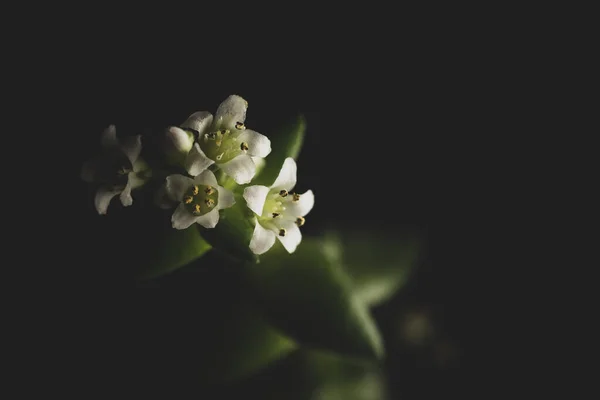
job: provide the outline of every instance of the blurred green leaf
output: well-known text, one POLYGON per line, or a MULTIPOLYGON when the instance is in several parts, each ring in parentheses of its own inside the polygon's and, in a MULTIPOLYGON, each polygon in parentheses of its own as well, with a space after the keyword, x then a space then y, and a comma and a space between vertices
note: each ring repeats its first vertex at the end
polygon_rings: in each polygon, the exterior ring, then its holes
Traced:
POLYGON ((319 239, 305 238, 294 254, 288 254, 278 242, 270 251, 261 256, 261 263, 247 266, 248 282, 254 294, 259 300, 266 315, 273 324, 301 343, 359 357, 374 358, 381 358, 384 352, 382 340, 378 330, 366 306, 352 295, 352 283, 344 271, 324 250, 323 241, 319 239))
POLYGON ((202 260, 157 281, 156 296, 140 303, 151 324, 144 328, 149 357, 155 364, 149 369, 155 378, 174 376, 182 377, 189 382, 212 384, 229 382, 254 373, 297 348, 296 342, 269 325, 244 289, 240 269, 233 265, 219 253, 212 250, 202 260), (163 357, 154 357, 157 348, 163 357))
POLYGON ((325 248, 329 255, 344 265, 353 281, 354 294, 362 301, 371 306, 381 304, 387 300, 406 283, 408 277, 417 260, 421 243, 420 237, 416 233, 408 232, 401 232, 396 236, 380 234, 372 230, 367 231, 351 230, 345 230, 337 232, 329 232, 326 238, 325 248))
POLYGON ((254 229, 252 222, 254 214, 246 205, 245 201, 241 195, 235 194, 236 205, 220 211, 221 214, 219 222, 214 229, 200 228, 202 237, 216 249, 231 256, 245 261, 254 262, 258 260, 257 256, 250 251, 249 245, 254 229))
POLYGON ((271 142, 272 152, 266 157, 264 167, 259 171, 251 183, 251 185, 261 185, 270 186, 275 180, 279 173, 284 161, 288 157, 297 158, 301 150, 306 129, 306 121, 303 115, 299 115, 285 125, 279 130, 272 135, 268 135, 271 142))
MULTIPOLYGON (((194 225, 184 230, 179 230, 171 228, 161 233, 158 229, 152 236, 141 242, 143 247, 139 249, 140 259, 136 262, 137 268, 136 275, 138 279, 143 279, 154 278, 168 273, 189 263, 205 254, 211 247, 200 235, 196 226, 194 225)), ((145 234, 150 235, 147 231, 145 234)))
POLYGON ((263 399, 310 400, 384 400, 388 398, 386 383, 381 368, 377 363, 347 358, 336 354, 304 348, 300 348, 278 362, 271 365, 262 372, 232 385, 217 388, 211 393, 201 393, 207 398, 213 398, 222 395, 227 398, 253 397, 263 399))

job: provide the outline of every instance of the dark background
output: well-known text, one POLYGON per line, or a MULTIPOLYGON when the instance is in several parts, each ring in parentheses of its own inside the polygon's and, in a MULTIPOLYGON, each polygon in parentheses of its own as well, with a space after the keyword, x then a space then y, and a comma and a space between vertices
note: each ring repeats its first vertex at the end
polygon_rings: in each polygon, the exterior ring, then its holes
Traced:
MULTIPOLYGON (((441 68, 443 53, 418 58, 419 52, 403 49, 407 62, 398 64, 384 57, 375 57, 362 68, 336 57, 323 59, 317 54, 283 55, 273 62, 255 63, 251 56, 239 53, 240 62, 226 62, 217 57, 190 57, 178 49, 158 52, 150 56, 133 57, 128 48, 116 51, 107 47, 69 57, 58 69, 48 69, 45 94, 56 93, 44 100, 60 128, 60 157, 55 157, 68 203, 62 214, 59 231, 56 224, 39 228, 52 252, 48 257, 57 268, 43 274, 48 281, 37 282, 42 319, 39 325, 48 333, 40 342, 42 358, 40 368, 45 376, 62 376, 79 385, 91 391, 127 386, 133 391, 143 386, 149 370, 137 356, 143 351, 136 337, 147 327, 148 321, 134 318, 145 290, 134 283, 112 251, 102 252, 109 242, 103 238, 127 236, 127 223, 144 223, 144 205, 135 198, 133 210, 124 210, 114 201, 107 216, 98 216, 93 205, 93 191, 78 178, 81 164, 99 150, 99 135, 108 124, 116 124, 118 134, 138 134, 157 141, 166 126, 181 123, 192 111, 204 110, 214 112, 221 101, 231 94, 239 94, 250 102, 246 125, 267 135, 300 112, 307 120, 306 140, 298 160, 298 191, 313 190, 317 201, 302 232, 315 236, 329 227, 351 226, 394 234, 399 229, 412 229, 424 235, 425 244, 418 267, 408 286, 387 304, 373 310, 378 321, 389 321, 388 316, 408 310, 424 311, 433 320, 439 340, 452 350, 442 363, 434 345, 411 350, 404 346, 390 347, 385 366, 393 393, 409 400, 462 390, 469 351, 475 341, 470 330, 474 316, 467 311, 469 285, 460 266, 436 256, 448 248, 445 240, 455 227, 445 224, 448 181, 444 171, 448 157, 438 157, 448 145, 448 135, 463 128, 454 121, 454 113, 464 107, 455 90, 451 67, 441 68)), ((380 326, 385 339, 393 328, 384 322, 380 326)), ((63 379, 50 379, 55 386, 71 385, 63 379)), ((149 304, 160 301, 160 296, 149 295, 149 304)))

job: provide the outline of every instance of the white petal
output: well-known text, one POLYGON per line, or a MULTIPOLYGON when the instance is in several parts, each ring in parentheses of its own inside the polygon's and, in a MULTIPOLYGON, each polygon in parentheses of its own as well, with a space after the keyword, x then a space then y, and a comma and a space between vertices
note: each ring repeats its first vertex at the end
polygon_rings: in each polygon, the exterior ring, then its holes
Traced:
POLYGON ((146 171, 148 174, 148 171, 150 176, 151 174, 150 168, 149 166, 142 158, 138 158, 133 164, 133 171, 137 173, 146 171))
POLYGON ((185 208, 182 202, 176 209, 173 214, 171 219, 173 228, 178 229, 185 229, 192 225, 198 218, 185 209, 185 208))
POLYGON ((296 163, 293 158, 289 157, 285 159, 279 174, 275 181, 271 187, 273 189, 282 190, 280 189, 291 190, 296 185, 297 177, 297 167, 296 163))
POLYGON ((231 95, 221 103, 216 112, 215 117, 215 125, 222 126, 229 128, 233 128, 237 122, 243 123, 246 117, 247 103, 243 98, 237 95, 231 95))
POLYGON ((233 194, 230 190, 226 189, 221 186, 217 186, 218 194, 219 192, 218 203, 218 209, 223 209, 228 208, 234 205, 235 203, 234 195, 233 194))
POLYGON ((187 154, 191 150, 194 143, 194 138, 192 134, 185 131, 179 127, 171 126, 166 131, 166 137, 169 143, 179 152, 187 154))
POLYGON ((294 222, 290 221, 282 221, 280 227, 286 230, 285 236, 281 236, 277 233, 277 237, 281 243, 289 253, 293 253, 301 242, 302 236, 299 228, 294 222))
POLYGON ((262 214, 266 198, 269 192, 269 188, 265 186, 259 185, 253 185, 245 188, 243 193, 243 197, 246 202, 247 206, 255 213, 260 216, 262 214))
POLYGON ((254 176, 256 171, 256 167, 251 157, 245 154, 242 154, 237 156, 231 160, 223 164, 219 164, 220 168, 222 168, 226 174, 233 178, 237 184, 245 184, 250 182, 254 176))
POLYGON ((271 151, 271 142, 266 136, 252 130, 247 129, 242 132, 238 138, 239 141, 248 143, 248 149, 246 153, 250 155, 265 158, 271 151))
POLYGON ((219 217, 219 212, 218 208, 216 208, 211 211, 199 217, 197 217, 196 222, 206 228, 214 228, 217 224, 219 221, 220 215, 219 217))
POLYGON ((120 196, 120 200, 123 206, 127 207, 132 205, 133 201, 133 199, 131 195, 131 191, 132 187, 130 182, 128 181, 127 185, 121 193, 120 196))
POLYGON ((294 217, 303 217, 311 211, 314 205, 314 195, 311 189, 303 194, 300 195, 300 199, 296 202, 292 201, 286 203, 286 208, 285 213, 294 217))
POLYGON ((103 215, 107 213, 107 209, 113 197, 114 197, 120 193, 120 190, 114 190, 104 187, 100 187, 95 196, 95 206, 98 213, 103 215))
POLYGON ((195 176, 199 174, 215 162, 208 158, 201 149, 198 143, 194 143, 192 149, 186 158, 185 165, 186 169, 190 175, 195 176))
POLYGON ((125 138, 122 142, 121 146, 120 146, 122 150, 128 158, 132 165, 135 163, 139 156, 142 148, 141 135, 136 135, 135 137, 131 137, 125 138))
POLYGON ((212 114, 206 111, 199 111, 190 115, 185 122, 181 124, 181 127, 191 129, 197 131, 201 135, 209 128, 212 123, 213 119, 212 114))
POLYGON ((216 187, 218 184, 217 180, 213 172, 209 170, 205 170, 198 175, 194 178, 194 183, 203 185, 212 186, 216 187))
POLYGON ((177 174, 167 176, 165 186, 166 192, 170 199, 174 201, 181 201, 183 197, 185 192, 192 186, 194 182, 191 178, 177 174))
POLYGON ((106 148, 116 146, 119 144, 117 139, 116 136, 116 129, 115 125, 111 125, 103 131, 101 138, 101 145, 106 148))
POLYGON ((264 253, 272 247, 275 242, 275 237, 276 235, 273 231, 266 229, 260 225, 261 224, 257 222, 250 242, 249 247, 253 253, 259 255, 264 253))

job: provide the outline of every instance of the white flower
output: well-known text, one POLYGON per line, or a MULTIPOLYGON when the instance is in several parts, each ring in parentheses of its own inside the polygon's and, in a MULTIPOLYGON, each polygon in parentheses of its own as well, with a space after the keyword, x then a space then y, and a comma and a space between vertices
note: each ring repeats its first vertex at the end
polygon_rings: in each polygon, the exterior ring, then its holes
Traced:
POLYGON ((297 167, 295 161, 288 157, 285 161, 279 174, 272 186, 268 187, 260 185, 255 185, 245 188, 243 195, 248 207, 256 214, 255 229, 249 247, 256 254, 263 254, 272 247, 277 237, 288 252, 293 253, 301 241, 302 237, 299 227, 303 225, 305 221, 304 216, 310 212, 314 204, 314 196, 311 189, 302 195, 290 192, 296 184, 297 176, 297 167))
POLYGON ((101 139, 103 150, 102 154, 84 164, 81 171, 81 176, 84 181, 98 183, 100 186, 95 196, 95 206, 99 214, 107 214, 107 209, 113 197, 120 194, 120 200, 123 206, 130 206, 133 202, 131 191, 141 186, 147 181, 151 174, 149 167, 140 157, 142 145, 140 135, 119 141, 116 136, 116 129, 114 125, 110 125, 103 133, 101 139))
POLYGON ((166 134, 179 151, 184 151, 191 146, 184 163, 186 170, 194 177, 214 163, 239 184, 245 184, 250 182, 256 173, 256 161, 265 157, 271 152, 271 143, 267 137, 255 131, 248 129, 244 125, 248 103, 241 96, 231 95, 224 101, 219 106, 214 117, 209 112, 201 111, 193 113, 180 127, 169 127, 166 134), (190 133, 197 139, 192 143, 190 133))
POLYGON ((172 201, 179 202, 179 205, 174 212, 171 219, 173 228, 180 229, 186 229, 195 222, 206 228, 214 228, 217 224, 219 220, 219 210, 230 207, 235 203, 234 197, 232 192, 218 185, 215 175, 209 170, 205 170, 194 178, 192 178, 177 174, 168 176, 166 180, 165 188, 168 196, 172 201))

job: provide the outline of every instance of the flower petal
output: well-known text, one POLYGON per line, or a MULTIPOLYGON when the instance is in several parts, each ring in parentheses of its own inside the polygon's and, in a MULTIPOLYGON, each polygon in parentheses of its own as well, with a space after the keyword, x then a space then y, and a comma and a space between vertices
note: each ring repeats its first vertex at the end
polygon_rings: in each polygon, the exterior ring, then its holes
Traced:
POLYGON ((101 138, 101 145, 106 148, 117 146, 119 143, 116 137, 116 129, 115 125, 111 125, 103 131, 101 138))
POLYGON ((276 235, 273 231, 263 228, 257 220, 249 246, 250 250, 255 254, 259 255, 264 253, 272 247, 275 242, 275 237, 276 235))
POLYGON ((203 185, 212 186, 216 187, 218 184, 217 180, 213 172, 209 170, 205 170, 202 172, 193 179, 194 183, 203 185))
POLYGON ((182 202, 176 209, 173 214, 171 219, 173 228, 178 229, 185 229, 192 225, 198 218, 185 209, 185 208, 182 202))
POLYGON ((285 236, 281 236, 277 233, 277 237, 281 243, 290 254, 294 252, 301 241, 302 237, 299 227, 294 222, 290 221, 283 221, 280 223, 280 227, 286 230, 285 236))
POLYGON ((189 153, 186 158, 185 165, 186 169, 190 175, 195 176, 199 174, 215 162, 208 158, 201 149, 198 143, 194 143, 194 145, 189 153))
POLYGON ((247 105, 248 103, 241 97, 237 95, 231 95, 220 104, 215 115, 215 119, 216 125, 220 127, 223 126, 232 129, 237 122, 243 123, 246 117, 247 105))
POLYGON ((242 154, 223 164, 219 164, 220 168, 222 168, 226 174, 233 178, 237 184, 245 184, 250 182, 254 176, 256 171, 256 167, 250 155, 242 154))
POLYGON ((247 206, 256 214, 260 216, 262 214, 266 198, 269 192, 269 188, 265 186, 259 185, 253 185, 245 188, 243 193, 243 197, 246 202, 247 206))
POLYGON ((285 213, 294 217, 303 217, 311 211, 314 205, 314 195, 311 189, 303 194, 300 195, 300 199, 296 202, 292 201, 286 203, 286 208, 285 213))
POLYGON ((228 208, 234 205, 235 203, 234 195, 233 194, 230 190, 226 189, 221 186, 217 186, 218 194, 219 192, 218 203, 218 209, 223 209, 228 208))
POLYGON ((139 157, 142 147, 141 139, 141 135, 135 135, 137 136, 125 138, 122 142, 120 147, 127 157, 131 163, 133 165, 139 157))
POLYGON ((269 139, 264 135, 252 130, 246 129, 239 135, 238 140, 242 142, 246 142, 248 146, 248 151, 247 149, 246 154, 263 158, 267 156, 271 151, 271 143, 269 139))
POLYGON ((191 129, 197 131, 201 135, 209 128, 213 121, 213 117, 212 114, 206 111, 199 111, 192 114, 181 124, 181 128, 191 129))
POLYGON ((271 187, 273 189, 282 190, 280 189, 291 190, 296 185, 297 179, 297 167, 296 163, 293 158, 289 157, 285 159, 279 174, 271 187))
POLYGON ((103 215, 107 213, 107 209, 113 197, 114 197, 120 193, 120 190, 116 190, 105 187, 100 187, 96 193, 95 198, 95 205, 96 209, 99 214, 103 215))
POLYGON ((181 201, 183 197, 185 192, 192 186, 194 182, 191 178, 178 174, 169 175, 166 179, 165 186, 166 192, 170 199, 174 201, 181 201))
POLYGON ((207 213, 201 216, 197 217, 196 222, 206 228, 214 228, 217 224, 219 221, 220 215, 219 217, 219 212, 218 208, 214 208, 214 209, 207 213))
POLYGON ((128 181, 127 185, 121 193, 120 196, 120 200, 123 206, 126 207, 131 206, 133 203, 133 199, 131 195, 132 186, 130 181, 128 181))

